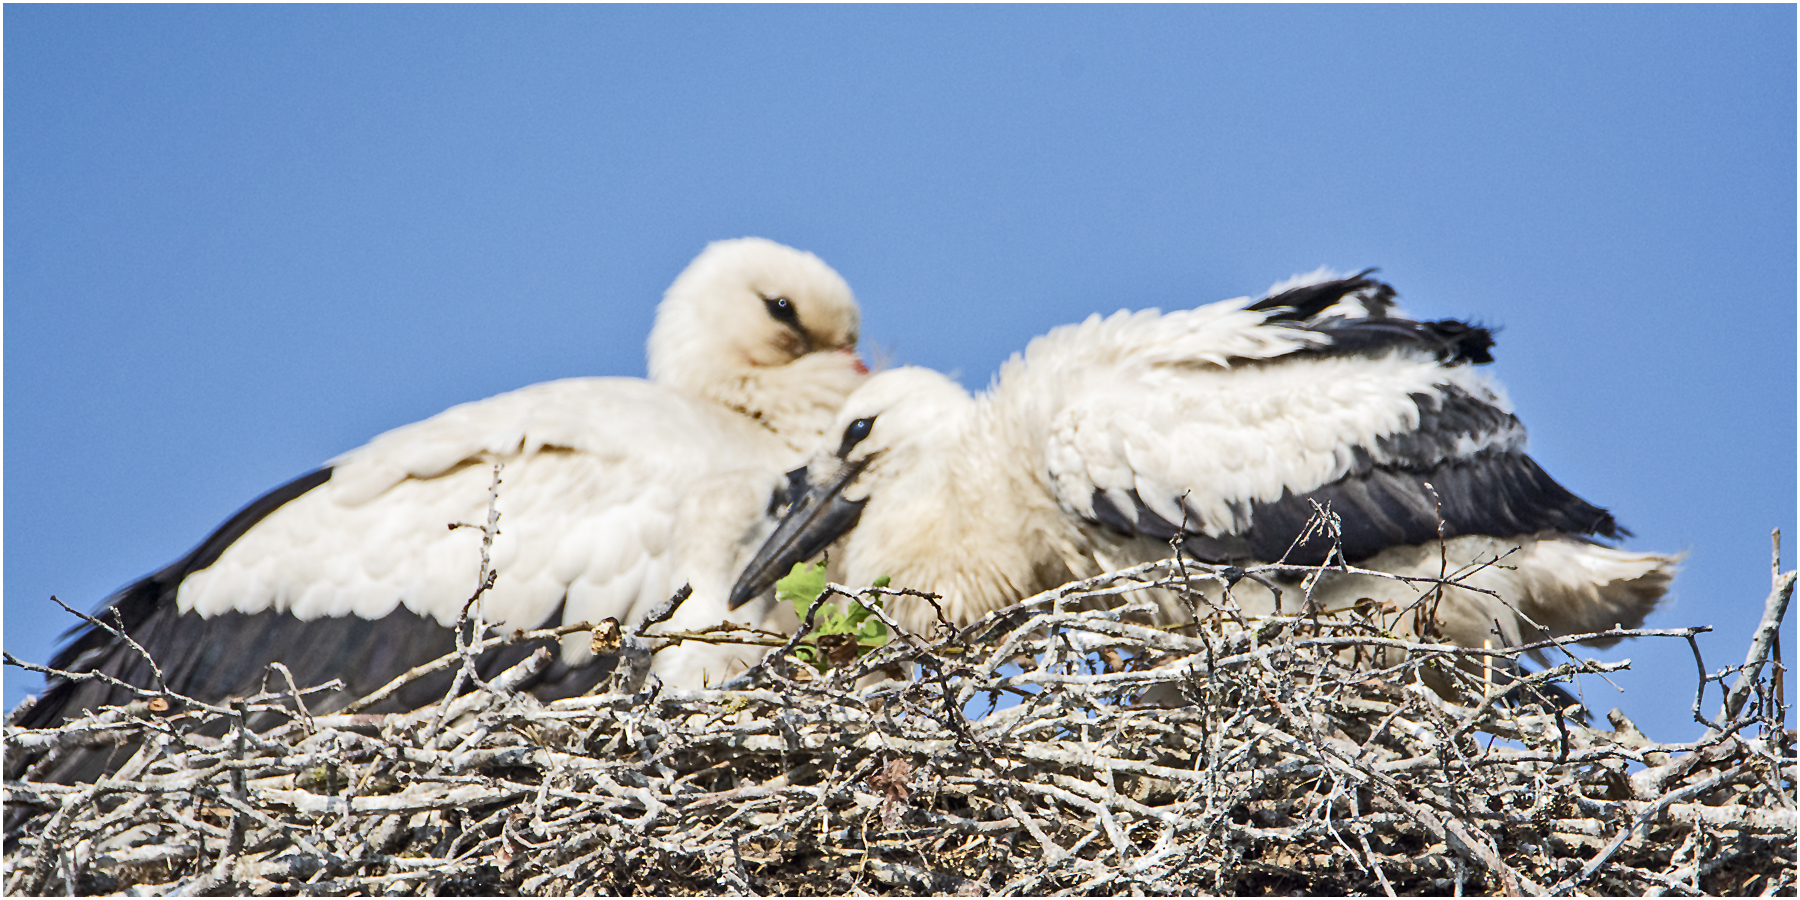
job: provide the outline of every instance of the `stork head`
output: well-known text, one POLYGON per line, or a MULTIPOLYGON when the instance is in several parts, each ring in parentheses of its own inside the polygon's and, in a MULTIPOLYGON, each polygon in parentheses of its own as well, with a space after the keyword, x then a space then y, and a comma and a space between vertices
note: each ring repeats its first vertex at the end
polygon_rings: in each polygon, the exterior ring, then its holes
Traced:
MULTIPOLYGON (((654 381, 733 406, 784 432, 783 417, 823 407, 835 408, 866 372, 855 353, 860 321, 859 308, 846 281, 815 255, 760 238, 751 237, 713 242, 674 280, 661 303, 647 346, 649 377, 654 381)), ((822 416, 808 426, 814 435, 826 424, 822 416)))
MULTIPOLYGON (((948 377, 927 369, 905 367, 877 373, 846 400, 831 429, 790 492, 788 511, 738 579, 730 600, 732 609, 765 592, 797 563, 810 559, 858 524, 866 513, 882 520, 927 526, 937 503, 924 489, 946 483, 940 470, 955 454, 941 452, 943 443, 956 440, 976 405, 966 390, 948 377)), ((870 547, 847 547, 851 562, 844 577, 867 581, 887 572, 865 571, 885 565, 878 551, 893 550, 900 536, 884 532, 867 541, 870 547)))

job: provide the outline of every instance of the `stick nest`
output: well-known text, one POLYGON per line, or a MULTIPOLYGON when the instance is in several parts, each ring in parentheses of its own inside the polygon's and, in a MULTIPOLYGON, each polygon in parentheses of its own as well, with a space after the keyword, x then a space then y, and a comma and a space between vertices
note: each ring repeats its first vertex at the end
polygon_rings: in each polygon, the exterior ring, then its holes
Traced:
MULTIPOLYGON (((1703 674, 1693 707, 1716 683, 1719 710, 1697 742, 1656 743, 1615 711, 1604 729, 1518 696, 1546 685, 1620 668, 1565 644, 1539 646, 1549 666, 1509 685, 1494 673, 1525 650, 1473 650, 1397 637, 1367 613, 1244 619, 1225 610, 1184 629, 1148 626, 1146 593, 1245 573, 1171 560, 1069 585, 964 629, 895 637, 886 646, 821 673, 793 657, 797 638, 723 690, 666 690, 629 657, 657 640, 641 626, 621 638, 621 666, 606 692, 545 703, 516 688, 549 661, 544 651, 491 681, 410 714, 310 714, 295 686, 221 708, 162 693, 49 730, 6 729, 7 753, 47 753, 97 741, 120 743, 130 760, 96 784, 6 783, 8 893, 369 894, 1416 894, 1420 893, 1791 894, 1795 891, 1795 735, 1785 728, 1780 658, 1769 655, 1794 579, 1781 573, 1747 663, 1703 674), (240 723, 281 711, 284 724, 256 731, 240 723)), ((1701 629, 1605 632, 1600 638, 1690 639, 1701 629)), ((833 586, 825 600, 861 603, 833 586)), ((484 644, 445 661, 464 665, 484 644)))

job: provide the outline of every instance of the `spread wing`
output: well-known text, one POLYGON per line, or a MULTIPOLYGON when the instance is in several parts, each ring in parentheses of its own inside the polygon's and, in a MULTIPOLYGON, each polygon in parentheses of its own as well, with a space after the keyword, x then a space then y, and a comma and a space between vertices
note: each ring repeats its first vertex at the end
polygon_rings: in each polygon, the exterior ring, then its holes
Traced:
MULTIPOLYGON (((1614 537, 1623 534, 1610 515, 1559 486, 1525 453, 1526 433, 1498 388, 1472 366, 1488 361, 1489 333, 1461 322, 1419 322, 1387 316, 1385 302, 1370 303, 1365 315, 1316 315, 1348 292, 1320 295, 1313 285, 1307 310, 1271 299, 1244 308, 1267 316, 1255 329, 1308 332, 1303 344, 1266 356, 1215 361, 1123 360, 1071 387, 1051 424, 1045 455, 1054 492, 1066 510, 1116 532, 1166 540, 1180 533, 1187 550, 1203 560, 1323 562, 1332 544, 1323 534, 1299 543, 1317 501, 1342 518, 1342 554, 1354 562, 1393 546, 1434 541, 1441 516, 1446 536, 1470 534, 1509 536, 1545 531, 1614 537)), ((1359 277, 1333 283, 1363 292, 1378 284, 1359 277)))

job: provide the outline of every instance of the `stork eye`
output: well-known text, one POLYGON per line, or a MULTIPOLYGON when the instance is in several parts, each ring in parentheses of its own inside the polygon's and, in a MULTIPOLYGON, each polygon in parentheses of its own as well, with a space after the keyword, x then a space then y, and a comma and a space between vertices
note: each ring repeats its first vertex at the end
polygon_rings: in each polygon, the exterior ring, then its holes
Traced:
POLYGON ((837 455, 841 459, 847 458, 848 453, 871 433, 875 418, 871 416, 854 420, 846 429, 843 440, 837 455))
POLYGON ((763 300, 769 315, 777 321, 791 326, 798 329, 799 325, 797 312, 792 301, 783 296, 770 297, 764 296, 763 300))

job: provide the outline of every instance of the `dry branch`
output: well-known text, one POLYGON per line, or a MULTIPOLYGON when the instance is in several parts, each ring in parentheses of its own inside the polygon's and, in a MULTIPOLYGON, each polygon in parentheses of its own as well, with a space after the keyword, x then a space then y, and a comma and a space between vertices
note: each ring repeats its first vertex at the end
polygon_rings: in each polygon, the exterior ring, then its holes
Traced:
MULTIPOLYGON (((1795 744, 1776 687, 1784 673, 1771 649, 1794 579, 1781 573, 1748 660, 1710 680, 1738 677, 1699 742, 1656 743, 1615 711, 1609 731, 1506 696, 1482 660, 1516 660, 1524 649, 1469 650, 1398 637, 1356 614, 1254 617, 1227 614, 1178 630, 1148 625, 1146 592, 1224 580, 1219 569, 1170 560, 1070 585, 955 634, 912 635, 820 676, 808 664, 763 664, 725 689, 681 692, 622 676, 604 693, 546 703, 511 688, 548 660, 542 653, 478 688, 407 714, 317 714, 252 735, 231 708, 186 706, 180 718, 105 712, 47 731, 6 728, 7 752, 60 752, 102 733, 140 745, 123 769, 92 786, 7 782, 7 805, 31 812, 7 838, 5 890, 19 895, 75 892, 405 894, 433 893, 896 894, 1333 893, 1793 894, 1795 744), (205 725, 225 725, 224 739, 199 736, 205 725)), ((1550 684, 1618 665, 1571 657, 1524 681, 1550 684)), ((620 654, 639 656, 656 636, 640 626, 622 637, 620 654)), ((1681 640, 1696 629, 1597 634, 1681 640)), ((1267 579, 1294 566, 1225 574, 1267 579)), ((464 647, 472 655, 506 642, 498 637, 464 647)))

